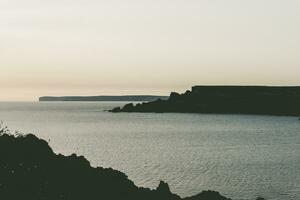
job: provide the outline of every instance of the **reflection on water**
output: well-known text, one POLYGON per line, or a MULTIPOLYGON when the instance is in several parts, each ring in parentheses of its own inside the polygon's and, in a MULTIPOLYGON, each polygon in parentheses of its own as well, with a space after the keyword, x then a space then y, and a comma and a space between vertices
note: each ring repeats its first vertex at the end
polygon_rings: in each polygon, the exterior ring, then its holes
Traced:
POLYGON ((183 196, 188 196, 205 189, 217 190, 226 196, 236 199, 251 199, 260 195, 268 199, 293 200, 300 200, 300 123, 296 117, 286 117, 231 115, 169 114, 118 113, 114 114, 102 111, 124 104, 119 102, 91 102, 9 103, 1 102, 0 107, 0 117, 10 129, 33 133, 49 141, 55 151, 65 154, 77 153, 83 155, 90 160, 93 166, 111 167, 124 172, 138 185, 152 188, 156 187, 160 180, 167 181, 170 185, 171 190, 183 196))

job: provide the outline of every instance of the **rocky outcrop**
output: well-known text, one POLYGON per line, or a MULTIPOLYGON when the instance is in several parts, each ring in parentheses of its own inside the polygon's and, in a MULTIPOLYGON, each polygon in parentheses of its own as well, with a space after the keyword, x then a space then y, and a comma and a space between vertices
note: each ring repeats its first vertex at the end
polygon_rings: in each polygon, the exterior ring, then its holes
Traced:
POLYGON ((255 86, 194 86, 191 91, 187 91, 182 94, 172 92, 167 100, 158 99, 158 100, 146 103, 140 103, 135 105, 131 104, 127 104, 122 108, 115 108, 110 111, 113 112, 166 112, 189 113, 208 113, 231 114, 250 114, 300 116, 300 87, 277 87, 255 86))
POLYGON ((15 136, 7 133, 5 129, 0 129, 0 199, 15 200, 25 199, 36 200, 85 200, 83 199, 93 200, 166 200, 231 200, 216 192, 210 191, 205 191, 195 196, 186 198, 182 198, 171 192, 167 183, 161 182, 157 189, 140 188, 136 186, 127 177, 124 173, 111 169, 107 169, 100 167, 95 168, 91 167, 89 161, 83 157, 73 154, 69 156, 65 156, 60 154, 55 154, 49 146, 46 141, 42 140, 31 134, 25 136, 21 135, 15 136))

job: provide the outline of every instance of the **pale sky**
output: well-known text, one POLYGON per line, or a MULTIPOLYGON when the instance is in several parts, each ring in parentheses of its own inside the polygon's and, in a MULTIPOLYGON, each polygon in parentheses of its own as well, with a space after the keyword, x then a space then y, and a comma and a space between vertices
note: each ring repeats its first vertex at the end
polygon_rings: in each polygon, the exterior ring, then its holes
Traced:
POLYGON ((170 91, 184 91, 194 85, 238 85, 300 85, 300 0, 294 0, 104 0, 0 0, 0 101, 32 101, 43 95, 94 95, 117 94, 161 94, 168 95, 170 91))

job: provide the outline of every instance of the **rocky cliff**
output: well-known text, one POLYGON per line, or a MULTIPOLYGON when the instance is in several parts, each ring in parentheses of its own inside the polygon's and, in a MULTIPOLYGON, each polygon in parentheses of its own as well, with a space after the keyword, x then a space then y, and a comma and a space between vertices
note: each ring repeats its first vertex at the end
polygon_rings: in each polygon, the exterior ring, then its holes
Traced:
POLYGON ((255 86, 194 86, 191 91, 187 91, 182 94, 172 92, 167 100, 158 99, 158 100, 146 103, 132 104, 128 104, 121 108, 120 107, 112 109, 111 112, 166 112, 189 113, 209 113, 232 114, 250 114, 300 116, 300 87, 277 87, 255 86))
POLYGON ((42 140, 31 134, 25 136, 21 135, 16 136, 10 134, 4 129, 0 129, 0 199, 7 200, 18 200, 22 199, 29 200, 107 200, 200 200, 230 200, 217 192, 209 191, 204 191, 194 196, 186 198, 182 198, 171 192, 167 183, 161 181, 158 187, 153 190, 146 188, 140 188, 136 186, 127 177, 124 173, 111 169, 107 169, 100 167, 95 168, 91 167, 89 161, 83 157, 75 155, 66 156, 59 154, 55 154, 49 146, 46 141, 42 140))

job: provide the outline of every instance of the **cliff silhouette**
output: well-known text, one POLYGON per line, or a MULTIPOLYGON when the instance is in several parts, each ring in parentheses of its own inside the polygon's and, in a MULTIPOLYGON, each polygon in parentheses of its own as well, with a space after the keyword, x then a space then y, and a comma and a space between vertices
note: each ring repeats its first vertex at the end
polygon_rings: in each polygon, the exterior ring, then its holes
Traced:
POLYGON ((168 184, 162 181, 156 189, 140 188, 134 185, 124 173, 111 169, 107 169, 100 167, 95 168, 91 167, 89 161, 82 156, 78 156, 74 154, 67 156, 54 153, 46 141, 42 140, 31 134, 25 135, 12 135, 4 128, 0 128, 0 199, 13 200, 18 200, 22 199, 29 200, 97 200, 101 199, 106 200, 230 200, 217 192, 211 191, 204 191, 192 197, 182 198, 175 194, 171 193, 168 184))
POLYGON ((300 87, 279 87, 257 86, 194 86, 190 92, 189 90, 182 94, 172 92, 167 100, 158 99, 158 100, 146 103, 139 103, 135 105, 131 103, 126 105, 122 108, 118 107, 109 111, 113 112, 151 112, 162 113, 166 112, 173 113, 171 112, 180 113, 204 113, 227 114, 242 114, 275 115, 298 116, 300 115, 300 87))

